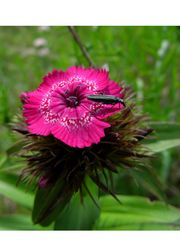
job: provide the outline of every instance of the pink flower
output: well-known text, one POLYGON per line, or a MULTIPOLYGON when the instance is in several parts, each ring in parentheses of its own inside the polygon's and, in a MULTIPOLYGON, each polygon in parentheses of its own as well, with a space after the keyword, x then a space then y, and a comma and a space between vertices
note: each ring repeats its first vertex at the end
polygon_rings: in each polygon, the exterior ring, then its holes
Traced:
POLYGON ((47 75, 42 79, 44 80, 35 91, 22 93, 21 97, 23 105, 23 114, 28 127, 29 132, 35 134, 45 136, 52 134, 58 139, 72 147, 76 147, 81 148, 90 146, 94 143, 98 143, 103 136, 104 138, 104 129, 110 127, 109 123, 102 120, 122 109, 124 105, 118 104, 112 105, 97 103, 87 99, 87 95, 104 94, 112 95, 123 98, 122 89, 117 83, 109 79, 107 70, 88 68, 86 69, 82 67, 70 67, 67 71, 55 70, 47 75))

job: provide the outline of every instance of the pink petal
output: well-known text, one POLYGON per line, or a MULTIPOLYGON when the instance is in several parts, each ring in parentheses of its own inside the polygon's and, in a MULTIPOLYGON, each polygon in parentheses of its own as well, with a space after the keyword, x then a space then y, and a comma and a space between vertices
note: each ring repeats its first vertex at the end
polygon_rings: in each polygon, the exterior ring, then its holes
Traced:
POLYGON ((68 145, 72 147, 75 147, 82 148, 91 146, 94 143, 98 143, 100 140, 104 135, 104 129, 110 127, 110 124, 105 122, 103 122, 95 118, 94 118, 91 124, 83 126, 84 127, 80 126, 76 128, 72 127, 72 129, 70 126, 68 127, 57 124, 53 126, 52 130, 52 134, 57 138, 68 145))
POLYGON ((107 89, 108 87, 108 93, 109 95, 113 95, 118 97, 123 98, 124 94, 122 92, 123 89, 121 88, 119 84, 111 80, 109 80, 109 83, 107 89))
POLYGON ((28 124, 28 128, 31 133, 38 134, 46 136, 49 134, 50 134, 50 128, 49 124, 45 123, 44 119, 39 109, 40 104, 42 97, 38 92, 31 92, 26 94, 27 99, 24 101, 28 102, 24 104, 23 109, 23 115, 27 124, 28 124))
POLYGON ((67 71, 70 75, 75 77, 78 76, 87 80, 87 82, 92 81, 96 85, 97 89, 97 90, 101 90, 107 87, 108 81, 109 81, 108 72, 104 69, 98 69, 90 68, 86 69, 82 67, 76 67, 74 66, 67 69, 67 71))
POLYGON ((60 70, 53 70, 53 71, 48 73, 47 75, 43 77, 43 81, 38 88, 40 91, 45 92, 49 91, 51 89, 53 84, 63 81, 66 81, 67 79, 67 74, 64 72, 60 70))
POLYGON ((42 117, 40 118, 33 123, 32 122, 29 126, 28 124, 28 129, 31 133, 44 136, 48 136, 51 132, 50 130, 50 126, 49 124, 45 124, 44 120, 42 117))

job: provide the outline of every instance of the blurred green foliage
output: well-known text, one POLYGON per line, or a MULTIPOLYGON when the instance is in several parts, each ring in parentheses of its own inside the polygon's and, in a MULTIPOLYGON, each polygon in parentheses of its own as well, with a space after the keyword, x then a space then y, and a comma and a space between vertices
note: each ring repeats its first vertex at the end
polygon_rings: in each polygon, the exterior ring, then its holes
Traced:
MULTIPOLYGON (((157 131, 160 131, 159 139, 172 142, 171 139, 177 143, 180 136, 180 88, 180 27, 99 27, 95 26, 93 27, 76 27, 77 31, 92 58, 98 67, 102 67, 105 64, 109 66, 111 80, 112 79, 118 82, 124 81, 132 86, 136 94, 135 100, 141 107, 143 112, 148 113, 152 121, 171 122, 172 125, 156 125, 157 131)), ((0 138, 0 215, 15 213, 20 214, 11 219, 12 223, 9 228, 15 229, 14 221, 19 223, 20 229, 22 221, 29 230, 34 227, 29 225, 31 212, 26 205, 29 202, 23 197, 24 191, 22 187, 17 190, 16 183, 22 164, 17 157, 10 156, 7 151, 18 138, 10 129, 9 124, 20 109, 21 105, 19 97, 20 93, 24 91, 30 91, 36 88, 45 74, 53 69, 65 69, 73 65, 81 65, 88 66, 88 63, 66 27, 0 27, 0 138), (18 201, 18 197, 23 199, 18 201), (10 176, 6 174, 15 174, 10 176), (28 214, 28 217, 22 214, 28 214)), ((180 152, 178 148, 168 150, 166 141, 166 148, 160 143, 159 148, 167 149, 159 154, 152 162, 153 169, 158 176, 167 197, 167 202, 179 207, 180 203, 179 199, 180 193, 180 173, 178 170, 180 166, 180 152)), ((140 175, 136 178, 136 173, 122 170, 116 178, 115 185, 117 192, 121 194, 146 196, 153 199, 158 197, 156 184, 146 175, 140 179, 140 175)), ((9 221, 7 216, 4 217, 4 229, 8 228, 6 225, 9 221)))
MULTIPOLYGON (((180 106, 179 95, 180 82, 179 77, 180 72, 179 68, 180 62, 180 29, 176 27, 77 27, 77 30, 83 42, 87 48, 95 63, 100 67, 105 64, 109 64, 110 74, 111 78, 119 82, 123 80, 130 84, 136 92, 138 97, 143 100, 144 110, 150 114, 153 120, 180 120, 179 113, 180 106)), ((84 58, 79 48, 73 40, 67 28, 65 27, 52 27, 45 31, 40 30, 38 27, 0 27, 0 73, 1 91, 0 98, 6 103, 0 108, 0 112, 5 114, 4 121, 9 120, 17 110, 17 108, 20 104, 18 96, 23 91, 32 89, 37 87, 42 77, 49 71, 55 68, 65 69, 72 65, 78 65, 82 64, 87 66, 87 62, 84 58), (41 38, 45 39, 47 44, 43 46, 35 47, 37 38, 41 38), (43 49, 49 49, 43 55, 43 49)))

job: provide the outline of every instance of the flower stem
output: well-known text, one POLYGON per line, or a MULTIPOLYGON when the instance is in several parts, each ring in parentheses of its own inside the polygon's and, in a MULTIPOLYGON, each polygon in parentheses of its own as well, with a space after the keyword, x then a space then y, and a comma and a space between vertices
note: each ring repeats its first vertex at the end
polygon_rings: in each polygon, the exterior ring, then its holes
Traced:
POLYGON ((95 67, 95 65, 88 52, 86 48, 82 42, 74 26, 68 26, 68 28, 75 41, 78 45, 84 56, 88 62, 90 66, 95 67))

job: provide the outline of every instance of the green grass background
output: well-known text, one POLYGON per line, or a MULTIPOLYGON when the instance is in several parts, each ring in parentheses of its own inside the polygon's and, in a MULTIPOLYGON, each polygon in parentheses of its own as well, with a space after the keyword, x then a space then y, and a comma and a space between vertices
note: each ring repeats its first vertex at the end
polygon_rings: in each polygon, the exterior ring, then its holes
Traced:
MULTIPOLYGON (((180 106, 179 97, 180 82, 179 78, 180 70, 180 29, 177 27, 78 27, 77 30, 83 42, 87 48, 95 63, 100 67, 105 64, 109 64, 110 74, 111 78, 118 82, 123 80, 132 85, 137 94, 144 94, 144 111, 150 113, 153 120, 180 120, 178 110, 180 106), (168 42, 168 46, 162 57, 158 54, 164 41, 168 42)), ((35 89, 39 84, 43 75, 55 68, 64 70, 72 65, 78 65, 82 64, 86 66, 88 65, 77 45, 72 39, 71 35, 66 27, 51 27, 46 31, 41 31, 36 27, 0 27, 0 58, 1 108, 1 123, 8 122, 17 110, 17 108, 20 104, 18 96, 22 91, 35 89), (36 47, 36 53, 27 55, 29 50, 34 48, 33 41, 38 38, 44 38, 48 41, 46 46, 49 50, 49 55, 42 57, 38 55, 38 50, 36 47)))

